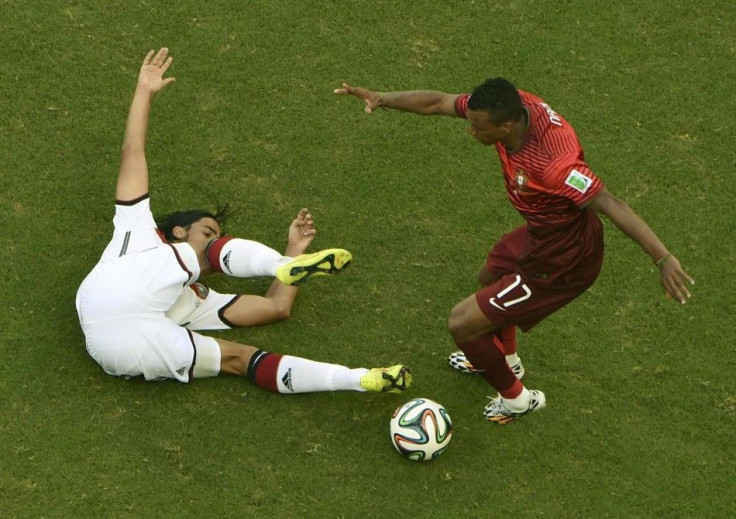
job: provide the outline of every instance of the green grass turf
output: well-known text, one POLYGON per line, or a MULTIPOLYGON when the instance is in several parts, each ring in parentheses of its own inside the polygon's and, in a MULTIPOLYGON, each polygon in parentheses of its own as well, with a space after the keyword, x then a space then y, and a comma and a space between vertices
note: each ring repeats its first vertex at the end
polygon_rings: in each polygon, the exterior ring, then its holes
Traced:
MULTIPOLYGON (((734 146, 736 6, 721 1, 397 2, 225 2, 69 2, 1 0, 0 66, 0 262, 4 275, 0 336, 0 513, 4 517, 498 517, 730 517, 736 507, 734 348, 734 146), (125 119, 140 63, 148 48, 171 47, 177 81, 153 101, 148 150, 155 212, 235 201, 243 210, 227 230, 282 248, 290 220, 302 205, 312 208, 320 232, 314 247, 343 246, 355 253, 354 267, 343 276, 304 286, 290 321, 275 326, 221 333, 217 336, 316 359, 363 367, 403 361, 414 366, 415 386, 405 395, 320 394, 285 397, 259 390, 243 380, 224 377, 184 385, 119 380, 105 375, 86 354, 74 307, 75 291, 110 237, 113 194, 125 119), (481 412, 491 389, 483 380, 451 372, 444 359, 454 348, 444 328, 451 306, 475 290, 474 274, 495 239, 521 222, 504 195, 496 156, 469 138, 463 121, 379 111, 366 117, 359 101, 330 94, 343 80, 379 90, 425 88, 463 93, 493 75, 503 75, 545 99, 577 128, 589 163, 609 188, 647 220, 697 281, 692 301, 683 308, 663 298, 655 268, 636 245, 606 222, 607 257, 601 277, 588 293, 519 339, 529 385, 547 392, 548 409, 504 429, 483 422, 481 412), (444 403, 456 424, 453 442, 442 458, 425 465, 402 460, 388 442, 388 420, 398 404, 421 395, 444 403)), ((215 279, 211 285, 221 291, 264 291, 267 282, 215 279)))

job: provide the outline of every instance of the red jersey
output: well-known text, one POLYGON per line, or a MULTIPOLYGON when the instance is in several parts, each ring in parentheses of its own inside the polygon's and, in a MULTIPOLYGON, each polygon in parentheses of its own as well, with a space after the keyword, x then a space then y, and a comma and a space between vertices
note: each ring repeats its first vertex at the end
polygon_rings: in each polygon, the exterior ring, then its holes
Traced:
MULTIPOLYGON (((604 189, 603 183, 592 172, 584 160, 584 153, 573 128, 541 99, 529 93, 519 90, 522 102, 529 114, 529 128, 520 149, 510 154, 502 143, 495 144, 502 165, 508 198, 531 227, 548 230, 563 227, 579 216, 583 207, 604 189)), ((455 100, 455 110, 460 117, 466 118, 469 94, 462 94, 455 100)))

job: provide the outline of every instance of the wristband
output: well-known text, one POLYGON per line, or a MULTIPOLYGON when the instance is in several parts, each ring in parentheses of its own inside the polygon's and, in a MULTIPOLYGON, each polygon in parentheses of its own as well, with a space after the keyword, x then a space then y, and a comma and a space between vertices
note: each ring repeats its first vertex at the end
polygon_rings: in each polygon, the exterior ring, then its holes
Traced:
POLYGON ((673 254, 669 253, 667 255, 660 259, 654 262, 657 267, 661 267, 661 265, 663 265, 665 261, 672 257, 672 255, 673 254))

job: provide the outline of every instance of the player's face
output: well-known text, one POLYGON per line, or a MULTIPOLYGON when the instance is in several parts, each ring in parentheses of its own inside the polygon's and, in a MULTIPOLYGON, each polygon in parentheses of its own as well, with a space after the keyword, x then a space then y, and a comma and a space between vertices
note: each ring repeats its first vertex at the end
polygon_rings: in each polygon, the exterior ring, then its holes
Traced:
POLYGON ((209 217, 204 217, 191 224, 188 232, 184 240, 191 245, 192 245, 195 250, 203 249, 211 240, 221 236, 221 228, 217 221, 209 217))
POLYGON ((493 122, 490 115, 487 111, 476 111, 468 109, 466 115, 470 124, 469 133, 484 145, 494 145, 499 142, 504 140, 509 134, 510 130, 510 125, 508 122, 498 125, 493 122))

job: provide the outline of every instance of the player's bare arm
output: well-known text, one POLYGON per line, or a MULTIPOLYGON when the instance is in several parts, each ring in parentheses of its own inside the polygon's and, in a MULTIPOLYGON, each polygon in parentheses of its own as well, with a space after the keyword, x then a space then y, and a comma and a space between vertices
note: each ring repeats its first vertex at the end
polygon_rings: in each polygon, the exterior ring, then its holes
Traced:
POLYGON ((427 91, 423 90, 390 92, 374 92, 361 87, 355 87, 343 82, 342 87, 334 90, 335 95, 351 95, 363 99, 365 103, 365 112, 370 113, 377 108, 387 108, 415 113, 422 115, 444 115, 457 117, 454 104, 458 95, 435 91, 427 91))
POLYGON ((660 272, 660 281, 668 296, 683 304, 691 297, 686 284, 694 284, 693 280, 682 268, 676 257, 671 254, 653 231, 627 204, 608 192, 604 191, 587 206, 592 210, 606 215, 621 231, 639 244, 659 268, 660 272))
MULTIPOLYGON (((291 310, 298 291, 296 286, 287 285, 275 279, 264 296, 243 295, 225 311, 224 316, 229 322, 238 327, 247 327, 268 324, 287 319, 290 315, 291 310)), ((316 235, 316 230, 312 215, 306 207, 299 211, 289 228, 287 245, 284 255, 294 257, 304 253, 316 235)))
POLYGON ((168 48, 162 48, 156 54, 152 49, 146 56, 140 70, 137 86, 128 116, 122 152, 121 164, 116 189, 116 201, 129 201, 134 200, 148 193, 148 172, 145 154, 145 148, 151 100, 154 95, 175 79, 163 77, 174 59, 168 55, 168 48))

